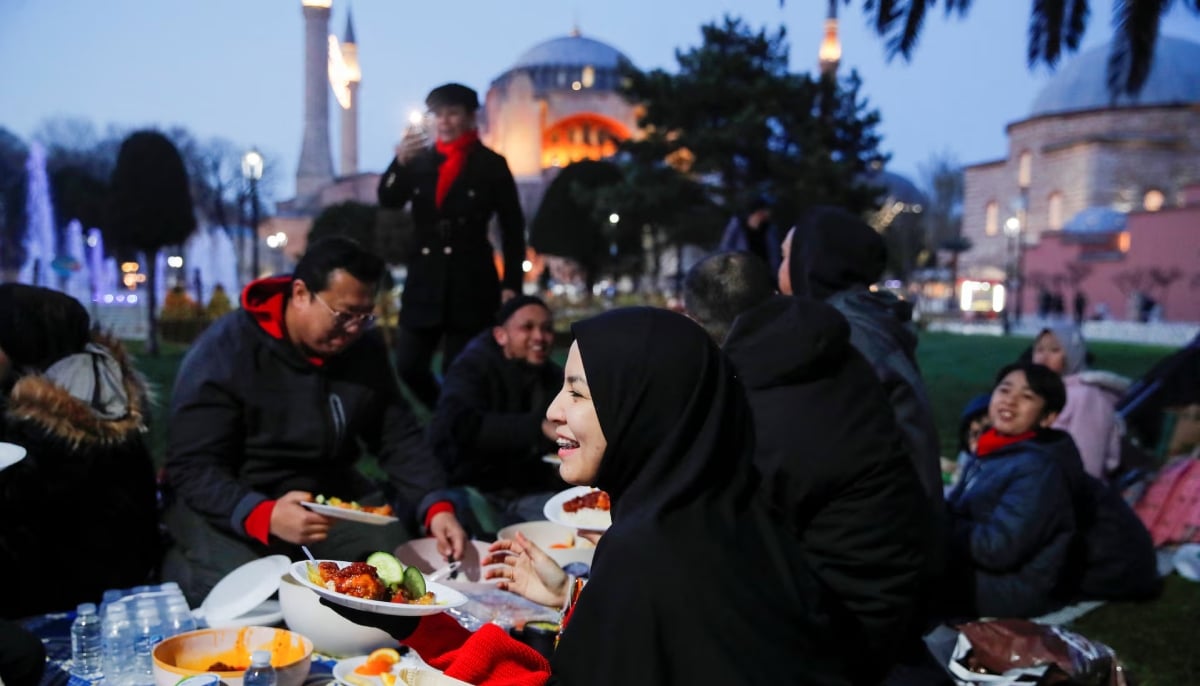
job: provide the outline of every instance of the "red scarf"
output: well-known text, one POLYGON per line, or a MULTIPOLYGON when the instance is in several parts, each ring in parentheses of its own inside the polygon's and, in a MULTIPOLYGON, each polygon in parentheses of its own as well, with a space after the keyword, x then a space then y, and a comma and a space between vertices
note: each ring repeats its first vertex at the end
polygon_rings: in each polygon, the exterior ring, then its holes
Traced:
POLYGON ((1031 430, 1018 435, 1008 435, 1000 434, 993 428, 989 428, 981 434, 979 439, 976 452, 979 457, 983 457, 1004 447, 1026 440, 1030 439, 1036 436, 1036 432, 1031 430))
POLYGON ((478 134, 476 130, 471 130, 448 142, 438 140, 435 144, 435 150, 445 158, 439 166, 435 198, 437 206, 440 210, 444 199, 453 183, 457 178, 465 165, 466 159, 470 150, 478 140, 478 134))
POLYGON ((423 617, 413 634, 403 641, 414 650, 432 667, 443 670, 446 676, 482 686, 542 686, 550 675, 549 663, 537 651, 509 636, 505 630, 494 624, 487 624, 474 633, 469 632, 446 614, 423 617))

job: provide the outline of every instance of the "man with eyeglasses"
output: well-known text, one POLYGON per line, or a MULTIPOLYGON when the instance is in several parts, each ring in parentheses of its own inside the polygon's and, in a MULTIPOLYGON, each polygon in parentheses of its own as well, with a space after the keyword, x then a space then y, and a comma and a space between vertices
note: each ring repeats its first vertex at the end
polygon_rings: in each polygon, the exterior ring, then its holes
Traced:
POLYGON ((431 370, 431 360, 440 343, 443 352, 442 373, 475 335, 489 328, 501 302, 521 292, 525 254, 524 221, 515 182, 504 158, 482 144, 476 130, 477 92, 466 86, 451 82, 431 91, 425 102, 436 124, 436 139, 431 147, 425 134, 411 128, 396 150, 396 157, 380 179, 378 194, 380 206, 399 210, 410 203, 414 232, 405 261, 408 271, 401 302, 400 320, 395 342, 398 370, 402 379, 418 399, 432 410, 441 389, 431 370), (503 280, 498 276, 487 224, 496 217, 503 258, 503 280))
POLYGON ((183 360, 172 394, 166 471, 168 504, 164 519, 174 540, 164 562, 163 578, 178 582, 192 605, 198 605, 221 578, 242 564, 272 553, 302 559, 301 544, 319 558, 359 561, 375 550, 390 551, 409 537, 419 519, 447 558, 459 559, 467 537, 451 505, 436 494, 447 485, 445 473, 424 442, 422 432, 396 382, 382 336, 372 330, 377 287, 383 275, 384 263, 348 238, 334 237, 312 244, 291 276, 262 279, 245 287, 241 309, 216 321, 195 343, 183 360), (305 508, 318 494, 369 505, 392 504, 400 520, 384 526, 338 521, 305 508), (381 485, 361 474, 356 465, 365 452, 375 456, 388 481, 381 485))

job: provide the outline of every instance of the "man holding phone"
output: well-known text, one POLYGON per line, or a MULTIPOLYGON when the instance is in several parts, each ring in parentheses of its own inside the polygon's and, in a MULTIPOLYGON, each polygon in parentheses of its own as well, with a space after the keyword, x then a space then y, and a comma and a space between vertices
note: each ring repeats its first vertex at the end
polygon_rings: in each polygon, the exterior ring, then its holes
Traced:
POLYGON ((399 209, 410 202, 415 234, 407 257, 408 275, 401 301, 400 327, 396 337, 397 367, 401 378, 419 400, 432 409, 441 389, 430 368, 434 352, 441 343, 443 372, 473 336, 489 327, 501 302, 520 292, 525 254, 524 220, 514 180, 504 158, 481 144, 476 128, 477 93, 467 86, 451 83, 431 90, 425 102, 436 125, 436 140, 429 146, 428 133, 417 126, 410 126, 396 151, 396 157, 381 178, 378 195, 381 207, 399 209), (498 220, 504 276, 497 274, 487 226, 493 216, 498 220))

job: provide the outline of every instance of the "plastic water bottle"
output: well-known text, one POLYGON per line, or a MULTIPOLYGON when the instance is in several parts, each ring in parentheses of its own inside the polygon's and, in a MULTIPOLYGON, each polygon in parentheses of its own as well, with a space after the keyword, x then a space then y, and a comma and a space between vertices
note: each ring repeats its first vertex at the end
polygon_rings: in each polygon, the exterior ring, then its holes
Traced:
POLYGON ((131 682, 130 676, 135 656, 134 631, 131 619, 124 603, 116 603, 109 606, 105 611, 101 626, 102 634, 103 671, 106 683, 115 686, 125 686, 131 682))
POLYGON ((152 653, 154 646, 163 639, 163 630, 161 617, 155 604, 151 601, 149 605, 139 604, 135 617, 134 627, 135 653, 134 668, 131 672, 131 683, 137 686, 154 684, 153 663, 152 653))
POLYGON ((276 686, 276 673, 271 663, 271 652, 266 650, 253 651, 250 667, 244 672, 243 682, 244 686, 276 686))
POLYGON ((94 680, 102 676, 101 621, 96 612, 96 606, 92 602, 78 605, 77 615, 71 626, 72 665, 70 670, 73 675, 89 680, 94 680))
POLYGON ((168 599, 166 606, 166 612, 164 626, 164 638, 187 632, 193 631, 196 627, 195 620, 184 598, 181 596, 168 599))

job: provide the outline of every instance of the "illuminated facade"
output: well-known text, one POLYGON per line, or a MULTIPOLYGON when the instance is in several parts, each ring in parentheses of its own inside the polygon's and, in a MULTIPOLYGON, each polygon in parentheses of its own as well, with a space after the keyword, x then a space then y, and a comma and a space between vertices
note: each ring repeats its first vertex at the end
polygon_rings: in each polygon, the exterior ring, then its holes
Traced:
MULTIPOLYGON (((966 167, 962 232, 974 246, 960 259, 960 275, 967 279, 999 283, 1009 274, 1022 274, 1025 286, 1019 289, 1022 312, 1035 313, 1039 292, 1045 288, 1072 298, 1076 289, 1082 290, 1084 275, 1105 260, 1130 260, 1117 243, 1113 249, 1098 249, 1101 234, 1115 241, 1121 232, 1081 230, 1089 217, 1164 212, 1184 207, 1184 190, 1200 180, 1200 44, 1162 35, 1147 83, 1137 98, 1109 99, 1106 81, 1107 46, 1088 51, 1065 63, 1038 95, 1028 117, 1007 126, 1009 148, 1005 158, 966 167), (1080 250, 1039 250, 1039 244, 1049 239, 1056 245, 1083 246, 1080 250), (1050 254, 1060 257, 1071 255, 1074 264, 1052 264, 1046 261, 1050 254)), ((1133 246, 1146 245, 1133 234, 1133 246)), ((1112 304, 1112 313, 1125 310, 1112 304)))
POLYGON ((576 30, 568 36, 552 39, 534 46, 521 55, 513 65, 493 81, 486 94, 480 122, 481 137, 485 144, 505 156, 516 181, 527 218, 532 218, 547 186, 558 168, 583 160, 599 160, 613 155, 622 141, 636 135, 636 109, 619 95, 620 66, 629 61, 619 51, 604 43, 581 35, 576 30))

